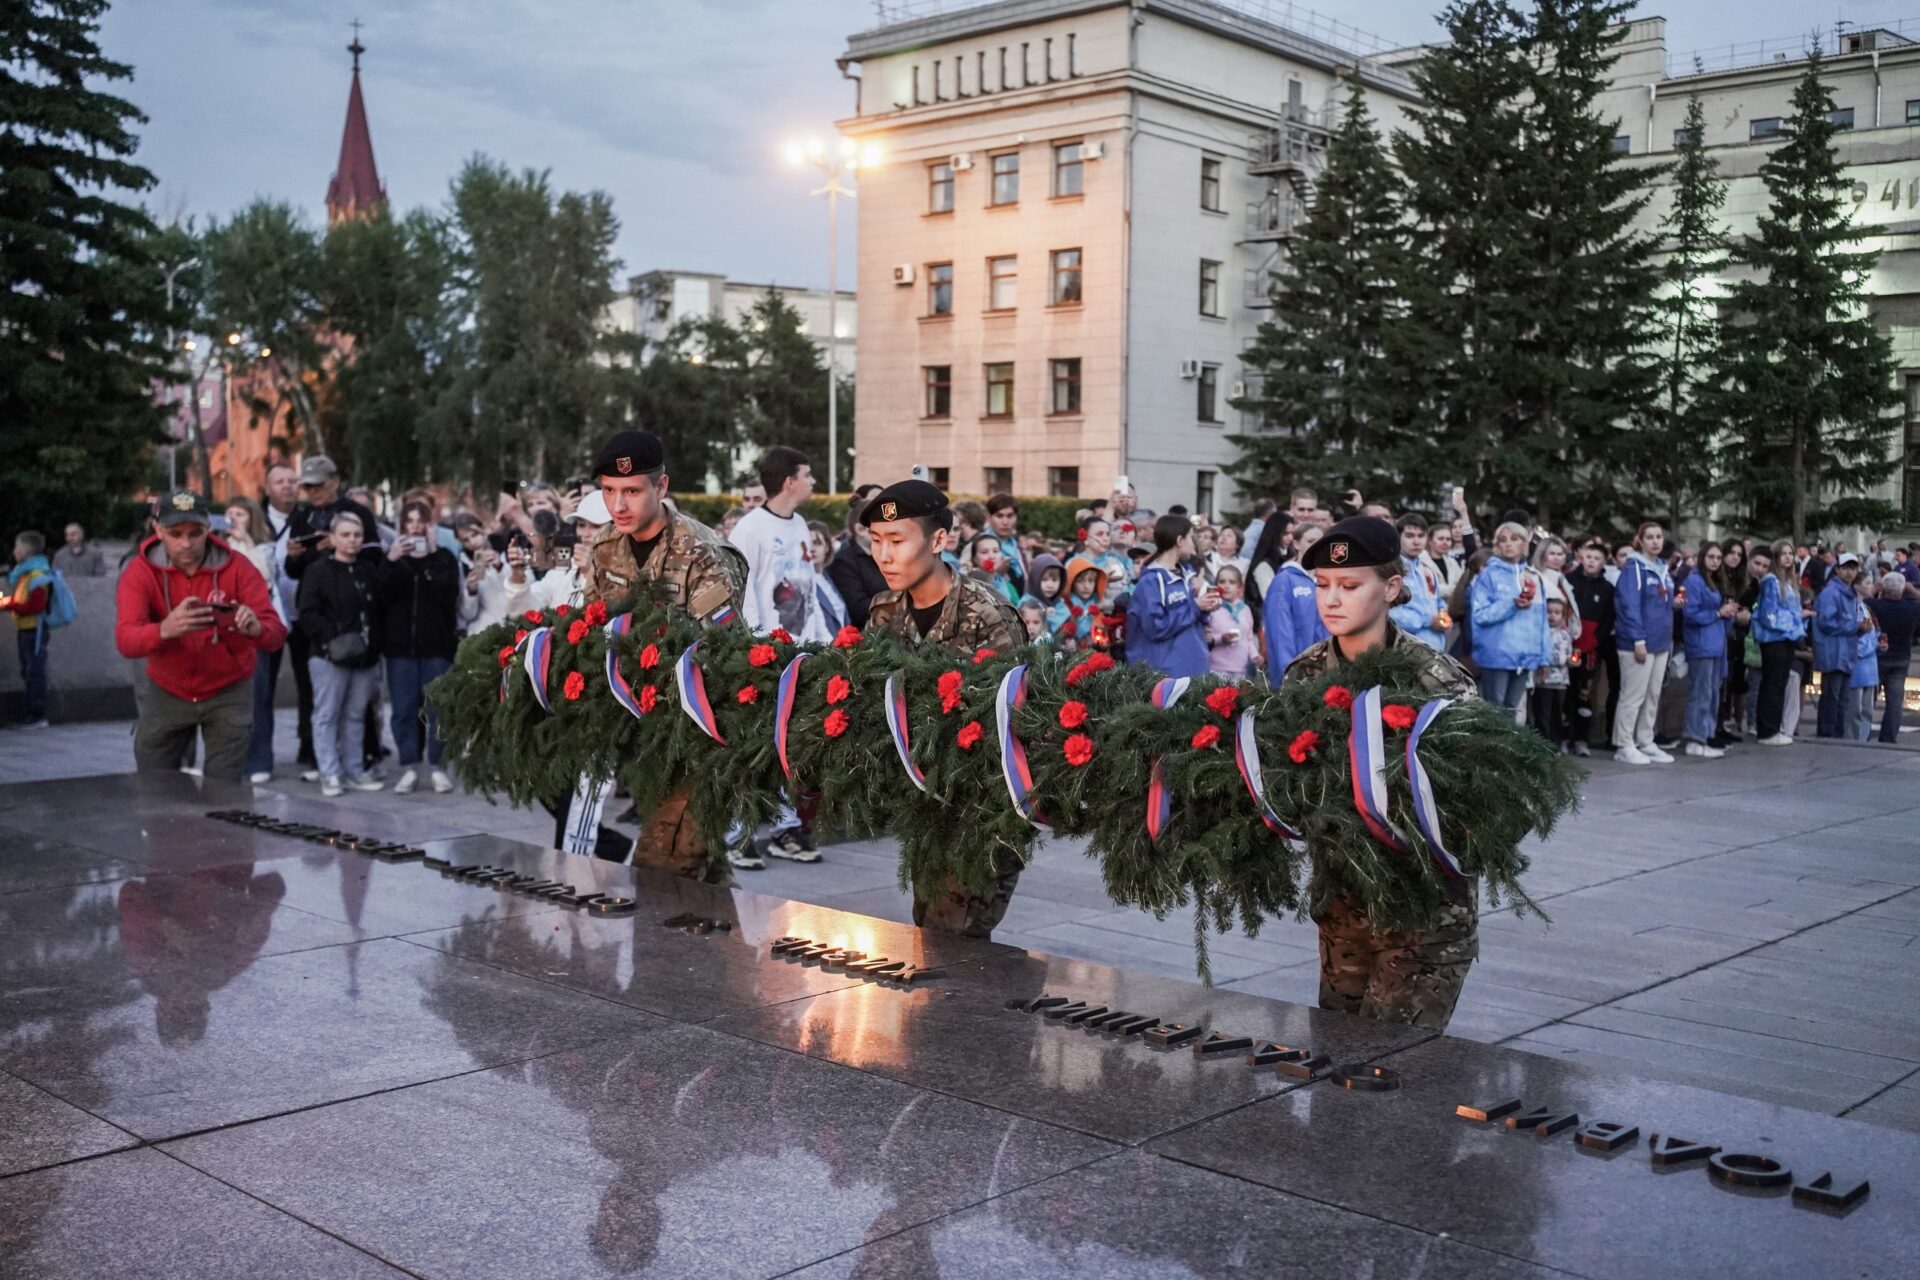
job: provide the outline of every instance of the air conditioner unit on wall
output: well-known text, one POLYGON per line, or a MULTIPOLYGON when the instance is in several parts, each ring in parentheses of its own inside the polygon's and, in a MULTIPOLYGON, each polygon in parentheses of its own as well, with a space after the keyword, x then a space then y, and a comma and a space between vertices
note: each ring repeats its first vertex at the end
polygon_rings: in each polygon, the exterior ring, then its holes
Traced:
POLYGON ((893 280, 896 285, 909 285, 914 283, 916 271, 914 264, 900 264, 893 269, 893 280))
POLYGON ((1196 378, 1199 374, 1201 367, 1201 362, 1197 360, 1183 360, 1180 365, 1180 377, 1184 379, 1196 378))
POLYGON ((973 159, 970 153, 957 153, 950 158, 951 167, 957 172, 969 171, 973 166, 973 159))
POLYGON ((1235 380, 1231 385, 1231 398, 1243 398, 1246 394, 1246 382, 1239 380, 1235 380))
POLYGON ((1097 141, 1083 145, 1082 154, 1084 159, 1096 160, 1104 158, 1105 146, 1104 142, 1097 141))

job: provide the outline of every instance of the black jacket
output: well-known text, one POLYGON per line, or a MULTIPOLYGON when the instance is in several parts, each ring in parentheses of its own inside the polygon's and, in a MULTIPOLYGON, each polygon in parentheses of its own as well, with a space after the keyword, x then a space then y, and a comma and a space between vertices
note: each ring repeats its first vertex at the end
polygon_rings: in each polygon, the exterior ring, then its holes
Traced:
POLYGON ((297 626, 310 638, 316 656, 323 656, 327 643, 337 635, 363 628, 368 634, 369 663, 382 654, 381 610, 376 606, 383 576, 378 563, 360 559, 344 564, 329 554, 311 564, 301 580, 297 598, 297 626))
POLYGON ((849 540, 836 554, 827 569, 828 577, 846 603, 851 625, 864 629, 868 621, 871 601, 875 595, 888 589, 886 581, 871 555, 855 541, 849 540))
POLYGON ((286 558, 286 572, 291 579, 300 580, 310 566, 332 558, 331 551, 310 551, 305 554, 296 554, 299 538, 317 532, 326 533, 338 513, 349 512, 361 518, 364 540, 358 559, 376 565, 385 558, 385 552, 380 544, 380 532, 374 516, 366 507, 342 495, 326 506, 315 507, 305 503, 298 504, 289 517, 289 540, 286 558))
POLYGON ((439 547, 424 557, 405 556, 388 560, 382 565, 377 608, 383 636, 383 654, 396 657, 453 659, 458 642, 456 611, 461 579, 460 566, 450 551, 439 547))
POLYGON ((1604 575, 1590 576, 1575 565, 1564 574, 1573 595, 1582 623, 1592 622, 1596 624, 1595 634, 1599 652, 1604 655, 1615 648, 1615 588, 1604 575))

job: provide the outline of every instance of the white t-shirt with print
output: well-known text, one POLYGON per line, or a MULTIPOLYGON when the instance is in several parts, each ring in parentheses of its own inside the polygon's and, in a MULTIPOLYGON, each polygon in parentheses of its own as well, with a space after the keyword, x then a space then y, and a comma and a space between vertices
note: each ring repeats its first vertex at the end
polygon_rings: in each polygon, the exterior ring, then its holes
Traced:
POLYGON ((811 534, 806 520, 797 514, 783 518, 762 505, 749 512, 736 525, 729 541, 744 554, 748 567, 744 605, 745 619, 754 632, 765 634, 782 627, 797 641, 829 642, 833 637, 832 624, 820 607, 815 590, 816 568, 812 562, 811 534))

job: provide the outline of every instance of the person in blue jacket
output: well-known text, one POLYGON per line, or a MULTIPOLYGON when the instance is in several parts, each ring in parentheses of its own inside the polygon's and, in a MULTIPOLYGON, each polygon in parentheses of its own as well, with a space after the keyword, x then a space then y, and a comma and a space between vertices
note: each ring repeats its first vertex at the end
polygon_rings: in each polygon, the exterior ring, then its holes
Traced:
POLYGON ((1424 561, 1427 541, 1427 522, 1419 515, 1410 513, 1400 517, 1397 523, 1407 600, 1389 611, 1390 620, 1401 630, 1437 650, 1444 650, 1445 638, 1435 622, 1444 609, 1438 576, 1424 561))
POLYGON ((1762 652, 1755 718, 1758 745, 1789 746, 1794 739, 1784 731, 1786 701, 1793 676, 1794 653, 1807 632, 1799 595, 1792 544, 1784 543, 1774 547, 1758 543, 1749 553, 1749 572, 1759 584, 1759 594, 1752 607, 1751 635, 1762 652))
POLYGON ((1657 522, 1644 522, 1637 528, 1615 587, 1615 641, 1619 654, 1622 686, 1615 719, 1616 759, 1627 764, 1672 763, 1674 758, 1654 743, 1655 726, 1672 644, 1674 583, 1662 557, 1665 530, 1657 522))
POLYGON ((1847 692, 1856 657, 1857 637, 1872 628, 1853 585, 1860 572, 1859 558, 1850 552, 1841 555, 1816 600, 1813 630, 1814 669, 1821 674, 1821 692, 1818 705, 1817 736, 1821 738, 1847 738, 1847 692))
POLYGON ((1850 674, 1848 696, 1850 707, 1848 736, 1857 741, 1870 741, 1873 735, 1875 702, 1879 689, 1879 652, 1882 635, 1872 609, 1872 602, 1877 596, 1871 570, 1864 568, 1856 583, 1856 593, 1870 628, 1857 637, 1854 666, 1850 674))
POLYGON ((1219 605, 1219 595, 1209 587, 1196 596, 1185 569, 1198 556, 1190 519, 1181 515, 1160 516, 1154 527, 1155 553, 1135 584, 1127 610, 1126 643, 1128 659, 1172 677, 1197 677, 1207 675, 1210 666, 1204 616, 1219 605))
POLYGON ((1686 755, 1718 758, 1726 753, 1712 741, 1717 735, 1716 718, 1726 671, 1728 630, 1739 611, 1738 603, 1725 592, 1724 550, 1711 539, 1701 545, 1693 567, 1681 586, 1683 641, 1690 677, 1685 717, 1686 755))
POLYGON ((1286 562, 1271 580, 1262 600, 1262 631, 1268 680, 1277 685, 1293 659, 1306 649, 1329 636, 1318 614, 1313 577, 1302 567, 1301 559, 1323 532, 1317 525, 1302 526, 1296 558, 1286 562))
POLYGON ((1472 658, 1479 671, 1479 686, 1482 699, 1517 711, 1525 698, 1529 673, 1547 662, 1549 655, 1546 612, 1540 575, 1526 561, 1529 533, 1523 525, 1507 521, 1494 530, 1491 557, 1475 579, 1469 593, 1472 658))

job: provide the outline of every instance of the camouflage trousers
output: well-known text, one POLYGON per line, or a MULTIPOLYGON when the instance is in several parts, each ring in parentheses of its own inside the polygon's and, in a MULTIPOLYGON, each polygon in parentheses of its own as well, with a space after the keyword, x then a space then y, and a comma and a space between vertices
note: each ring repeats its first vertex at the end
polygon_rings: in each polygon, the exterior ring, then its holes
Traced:
POLYGON ((644 820, 632 854, 633 866, 661 870, 711 884, 724 884, 729 876, 724 862, 712 857, 707 843, 689 814, 690 790, 683 788, 667 795, 644 820))
POLYGON ((1359 903, 1344 893, 1336 895, 1324 913, 1315 916, 1319 931, 1321 959, 1320 1008, 1443 1031, 1448 1025, 1470 968, 1478 953, 1477 920, 1478 880, 1473 878, 1448 882, 1445 901, 1427 928, 1385 933, 1375 932, 1359 903))
POLYGON ((998 860, 1001 869, 990 888, 984 893, 967 890, 950 878, 942 888, 929 898, 916 898, 913 904, 913 921, 916 926, 934 931, 984 939, 989 938, 1004 917, 1016 887, 1023 865, 1017 855, 1004 850, 998 860))

